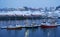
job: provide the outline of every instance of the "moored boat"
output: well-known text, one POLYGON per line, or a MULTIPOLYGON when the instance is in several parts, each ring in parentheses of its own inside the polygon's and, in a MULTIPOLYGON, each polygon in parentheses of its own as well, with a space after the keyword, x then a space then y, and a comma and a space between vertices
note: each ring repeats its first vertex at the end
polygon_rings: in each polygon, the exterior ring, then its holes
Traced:
POLYGON ((44 21, 43 20, 43 24, 42 22, 40 27, 43 28, 53 28, 57 27, 57 25, 56 21, 52 19, 53 20, 49 19, 51 20, 47 20, 50 22, 44 21))
POLYGON ((22 28, 38 28, 37 24, 35 27, 35 25, 33 26, 25 26, 22 28))
POLYGON ((54 28, 58 26, 53 25, 47 26, 49 25, 42 25, 39 27, 44 28, 54 28))
POLYGON ((18 27, 18 25, 14 26, 13 26, 9 25, 11 26, 6 26, 4 29, 4 27, 1 29, 13 30, 21 30, 22 28, 23 27, 19 25, 18 27))

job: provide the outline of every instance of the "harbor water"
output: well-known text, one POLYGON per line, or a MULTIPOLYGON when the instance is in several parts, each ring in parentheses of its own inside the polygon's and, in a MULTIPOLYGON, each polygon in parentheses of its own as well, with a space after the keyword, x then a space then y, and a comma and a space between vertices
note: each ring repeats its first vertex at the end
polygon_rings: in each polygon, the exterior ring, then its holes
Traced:
MULTIPOLYGON (((52 28, 42 29, 41 27, 35 28, 24 28, 17 30, 10 30, 4 29, 0 29, 0 37, 60 37, 60 26, 56 27, 58 28, 52 28)), ((25 25, 26 20, 7 20, 8 21, 4 20, 2 21, 1 19, 0 24, 0 26, 6 26, 11 25, 15 26, 16 24, 19 25, 23 25, 21 26, 25 25)), ((33 20, 27 20, 28 21, 28 25, 30 25, 34 22, 38 25, 40 25, 42 21, 42 19, 37 19, 33 20)), ((60 24, 60 19, 57 19, 57 23, 60 24)))

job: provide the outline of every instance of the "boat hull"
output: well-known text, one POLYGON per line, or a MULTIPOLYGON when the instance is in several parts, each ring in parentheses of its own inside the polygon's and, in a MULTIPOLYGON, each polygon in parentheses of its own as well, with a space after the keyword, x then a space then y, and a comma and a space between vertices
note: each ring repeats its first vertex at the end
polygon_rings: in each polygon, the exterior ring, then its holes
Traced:
POLYGON ((53 26, 41 25, 41 28, 54 28, 58 26, 53 26))
POLYGON ((23 28, 21 27, 18 27, 14 28, 5 28, 8 30, 21 30, 23 28))
POLYGON ((39 28, 36 26, 25 26, 27 27, 23 27, 26 28, 39 28))

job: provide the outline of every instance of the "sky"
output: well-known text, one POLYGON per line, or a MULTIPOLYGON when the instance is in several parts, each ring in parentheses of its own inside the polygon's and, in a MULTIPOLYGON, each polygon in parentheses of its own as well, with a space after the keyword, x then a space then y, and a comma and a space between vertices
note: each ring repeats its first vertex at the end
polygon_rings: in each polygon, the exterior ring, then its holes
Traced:
POLYGON ((43 7, 55 7, 60 5, 60 0, 0 0, 0 8, 17 8, 24 7, 24 6, 36 8, 43 7))

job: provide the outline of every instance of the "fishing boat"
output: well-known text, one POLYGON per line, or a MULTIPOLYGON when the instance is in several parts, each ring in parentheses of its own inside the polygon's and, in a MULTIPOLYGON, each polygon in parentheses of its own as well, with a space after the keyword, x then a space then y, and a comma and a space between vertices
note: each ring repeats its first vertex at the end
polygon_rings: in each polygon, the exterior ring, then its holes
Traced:
POLYGON ((13 26, 11 25, 9 26, 7 26, 6 29, 9 30, 21 30, 22 28, 22 26, 20 25, 13 26))
POLYGON ((36 25, 32 26, 25 26, 22 28, 38 28, 38 26, 36 25))
POLYGON ((33 23, 32 24, 28 25, 30 24, 26 25, 24 25, 23 28, 37 28, 41 26, 33 23))
POLYGON ((15 16, 15 21, 16 25, 14 26, 10 25, 10 17, 9 20, 9 25, 5 27, 7 28, 4 29, 11 30, 17 30, 18 28, 18 30, 22 29, 22 26, 17 24, 16 18, 15 16))
POLYGON ((39 27, 44 28, 53 28, 57 27, 57 23, 53 20, 52 20, 49 22, 43 21, 45 22, 41 23, 41 26, 39 27))
POLYGON ((24 24, 23 28, 37 28, 38 26, 38 24, 37 26, 35 22, 33 22, 33 23, 29 25, 28 20, 26 20, 25 22, 25 26, 24 24))
POLYGON ((39 27, 44 28, 54 28, 58 26, 54 25, 49 25, 51 26, 44 24, 46 25, 42 25, 39 27))

